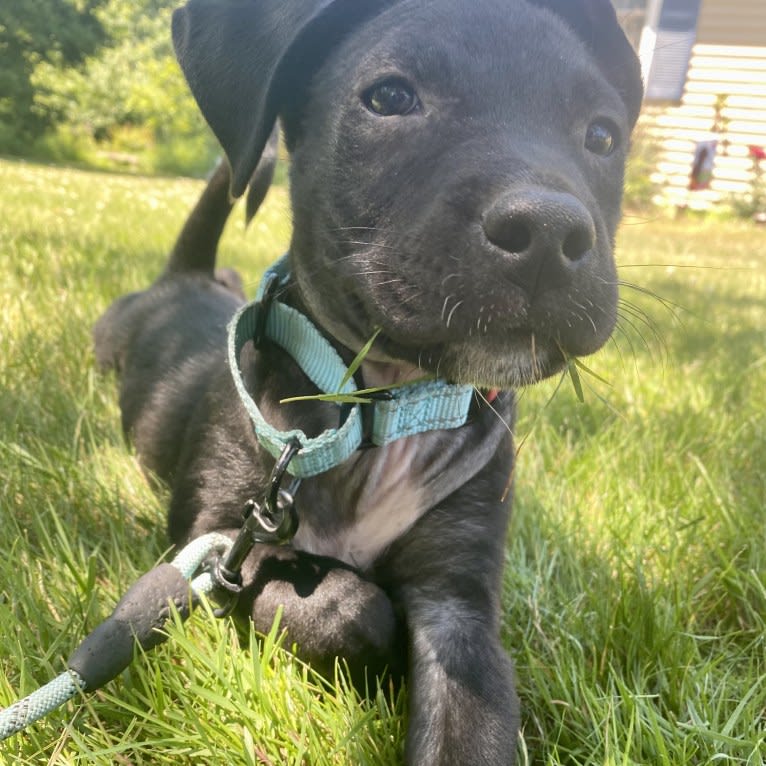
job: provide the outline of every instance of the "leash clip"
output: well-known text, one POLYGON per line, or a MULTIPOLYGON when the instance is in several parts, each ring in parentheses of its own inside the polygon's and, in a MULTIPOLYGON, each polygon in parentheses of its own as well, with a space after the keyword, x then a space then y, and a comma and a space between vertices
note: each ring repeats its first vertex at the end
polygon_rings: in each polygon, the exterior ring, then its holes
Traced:
POLYGON ((281 486, 291 460, 301 448, 300 442, 294 436, 286 444, 272 471, 263 501, 259 503, 252 499, 248 500, 243 511, 244 523, 225 559, 218 558, 211 573, 216 585, 227 594, 226 602, 214 612, 216 617, 224 617, 230 614, 234 608, 242 588, 241 567, 256 543, 279 545, 287 544, 296 534, 299 522, 294 498, 301 481, 296 477, 286 489, 281 486))

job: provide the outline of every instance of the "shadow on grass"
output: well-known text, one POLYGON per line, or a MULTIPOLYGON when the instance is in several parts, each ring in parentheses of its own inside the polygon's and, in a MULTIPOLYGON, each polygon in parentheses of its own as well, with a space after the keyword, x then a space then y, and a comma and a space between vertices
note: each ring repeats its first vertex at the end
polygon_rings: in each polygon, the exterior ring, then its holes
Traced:
MULTIPOLYGON (((749 565, 741 540, 719 534, 704 565, 662 576, 651 574, 643 559, 647 551, 637 546, 604 556, 597 543, 561 524, 533 492, 520 491, 510 537, 505 596, 504 641, 515 659, 526 741, 531 763, 589 764, 611 762, 609 752, 630 752, 630 763, 666 763, 664 747, 675 753, 690 744, 702 758, 725 755, 747 759, 760 730, 756 714, 766 697, 766 689, 760 688, 735 737, 727 729, 742 711, 737 704, 752 693, 746 670, 740 679, 731 677, 729 668, 747 662, 762 641, 766 599, 757 577, 743 577, 749 565), (696 711, 711 717, 695 734, 696 711)), ((694 537, 694 530, 679 530, 677 544, 694 537)))

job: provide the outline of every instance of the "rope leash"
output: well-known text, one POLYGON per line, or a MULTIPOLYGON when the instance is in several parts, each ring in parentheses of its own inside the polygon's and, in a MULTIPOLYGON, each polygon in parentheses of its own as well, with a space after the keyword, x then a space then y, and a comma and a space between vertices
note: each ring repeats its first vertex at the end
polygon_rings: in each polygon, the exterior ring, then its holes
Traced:
POLYGON ((290 439, 275 464, 261 502, 250 499, 245 505, 243 524, 235 540, 218 533, 210 533, 195 539, 179 552, 171 563, 162 563, 138 579, 117 604, 112 614, 89 634, 69 658, 67 670, 51 682, 0 712, 0 742, 12 736, 59 707, 79 693, 96 690, 121 673, 132 661, 136 644, 148 651, 168 639, 161 631, 175 609, 184 621, 189 617, 194 600, 213 593, 222 606, 214 612, 222 618, 232 612, 242 588, 241 567, 254 546, 259 543, 282 545, 290 541, 297 531, 298 521, 294 496, 300 482, 297 478, 286 488, 281 487, 290 463, 302 446, 296 439, 290 439))
POLYGON ((141 577, 122 598, 109 618, 99 625, 77 648, 68 661, 68 669, 52 681, 0 712, 0 741, 5 740, 64 704, 80 693, 98 689, 125 669, 132 659, 136 642, 145 649, 153 648, 167 639, 159 630, 171 615, 171 602, 185 620, 190 614, 189 588, 195 598, 209 594, 218 585, 211 573, 206 571, 194 577, 206 560, 215 555, 217 559, 228 555, 234 543, 229 538, 212 532, 194 540, 181 551, 171 563, 160 565, 141 577))

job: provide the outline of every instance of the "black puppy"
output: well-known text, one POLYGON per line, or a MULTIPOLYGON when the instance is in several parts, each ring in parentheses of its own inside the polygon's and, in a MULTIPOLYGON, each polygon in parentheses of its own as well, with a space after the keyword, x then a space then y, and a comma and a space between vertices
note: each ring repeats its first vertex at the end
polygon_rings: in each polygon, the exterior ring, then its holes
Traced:
POLYGON ((561 370, 567 357, 592 353, 607 340, 615 320, 617 292, 612 243, 619 216, 625 156, 642 95, 638 64, 608 0, 192 0, 173 17, 176 51, 196 99, 228 156, 233 195, 243 194, 278 116, 291 157, 292 243, 271 309, 262 302, 257 342, 234 347, 234 370, 227 369, 225 326, 242 301, 214 275, 214 246, 228 210, 218 176, 161 277, 148 291, 118 300, 95 328, 98 359, 120 370, 123 422, 146 466, 171 484, 170 535, 179 544, 214 529, 236 536, 246 501, 263 496, 278 449, 267 428, 298 436, 303 447, 287 470, 305 477, 297 493, 300 524, 290 546, 258 545, 245 562, 238 611, 266 631, 282 605, 282 624, 303 657, 325 670, 341 655, 356 675, 387 668, 406 673, 411 697, 407 756, 409 764, 511 764, 519 716, 511 664, 498 639, 501 580, 508 509, 503 499, 512 469, 513 389, 561 370), (293 347, 262 331, 276 307, 293 309, 348 362, 374 334, 376 339, 355 379, 358 388, 399 384, 428 374, 443 382, 396 388, 394 400, 347 407, 313 400, 281 404, 282 398, 317 394, 317 377, 293 347), (374 448, 356 450, 323 466, 309 465, 308 443, 331 437, 351 422, 363 421, 374 448), (239 395, 250 396, 267 426, 254 425, 239 395), (380 437, 389 410, 406 426, 380 437), (462 416, 441 412, 460 400, 462 416), (472 398, 466 384, 485 392, 472 398))

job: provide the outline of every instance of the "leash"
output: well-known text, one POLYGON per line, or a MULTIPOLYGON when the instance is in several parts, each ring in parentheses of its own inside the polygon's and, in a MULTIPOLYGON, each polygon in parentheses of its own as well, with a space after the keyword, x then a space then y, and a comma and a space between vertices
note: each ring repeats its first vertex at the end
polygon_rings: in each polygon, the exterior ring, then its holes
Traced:
POLYGON ((402 438, 427 431, 456 428, 466 423, 473 396, 474 386, 452 384, 439 380, 408 384, 398 388, 366 395, 356 389, 353 379, 336 350, 305 315, 277 300, 277 293, 289 283, 288 256, 284 256, 266 272, 253 302, 243 307, 230 322, 228 330, 228 358, 236 389, 250 417, 259 443, 276 459, 295 439, 301 445, 291 461, 290 472, 295 477, 304 478, 323 473, 343 463, 360 447, 381 446, 402 438), (322 393, 348 395, 355 403, 339 406, 339 427, 326 430, 317 437, 309 438, 300 430, 278 431, 266 421, 246 388, 239 362, 241 351, 251 339, 257 348, 265 339, 274 342, 289 354, 322 393))
POLYGON ((351 373, 333 346, 303 314, 277 300, 277 291, 287 285, 290 277, 286 255, 265 273, 255 300, 237 312, 228 327, 228 360, 237 391, 251 419, 258 442, 277 459, 262 501, 249 500, 244 511, 244 522, 235 540, 214 532, 193 540, 171 562, 159 565, 141 577, 119 601, 111 615, 84 639, 68 660, 66 671, 28 696, 0 712, 0 742, 17 733, 81 693, 94 691, 119 675, 131 662, 137 645, 148 651, 168 639, 162 631, 174 609, 184 621, 201 596, 212 595, 222 605, 213 612, 219 618, 231 613, 242 589, 241 568, 252 548, 258 543, 285 544, 297 533, 298 521, 294 498, 302 478, 318 475, 344 462, 360 447, 379 446, 424 431, 455 428, 466 424, 474 390, 472 386, 450 384, 442 380, 408 384, 400 388, 373 393, 356 390, 351 373), (289 353, 319 390, 327 394, 347 394, 353 403, 339 406, 339 426, 310 439, 301 430, 279 431, 268 424, 245 387, 238 359, 246 343, 252 340, 256 348, 266 340, 272 341, 289 353), (293 478, 285 489, 282 485, 288 472, 293 478))
POLYGON ((34 692, 0 712, 0 742, 18 733, 79 694, 97 690, 122 672, 132 661, 136 646, 149 650, 165 642, 168 636, 161 631, 175 610, 184 622, 190 616, 192 608, 201 596, 211 596, 224 604, 213 612, 218 617, 228 616, 234 607, 242 587, 240 569, 255 543, 285 544, 293 537, 297 528, 297 516, 292 495, 298 487, 295 481, 285 490, 281 485, 287 467, 297 449, 297 443, 291 442, 275 465, 262 503, 249 500, 245 509, 246 519, 235 541, 219 533, 210 533, 195 539, 180 551, 170 563, 161 564, 139 578, 117 604, 112 614, 86 637, 69 658, 66 671, 34 692))
POLYGON ((212 533, 196 539, 188 545, 169 563, 162 564, 146 573, 132 586, 118 603, 110 617, 91 632, 69 658, 66 671, 44 686, 0 712, 0 741, 12 736, 67 702, 79 693, 96 690, 123 671, 132 660, 136 643, 147 650, 164 642, 167 636, 159 631, 171 616, 171 604, 185 620, 190 614, 189 588, 195 598, 210 593, 217 583, 208 571, 195 576, 202 564, 212 555, 222 556, 232 548, 232 540, 220 534, 212 533))

